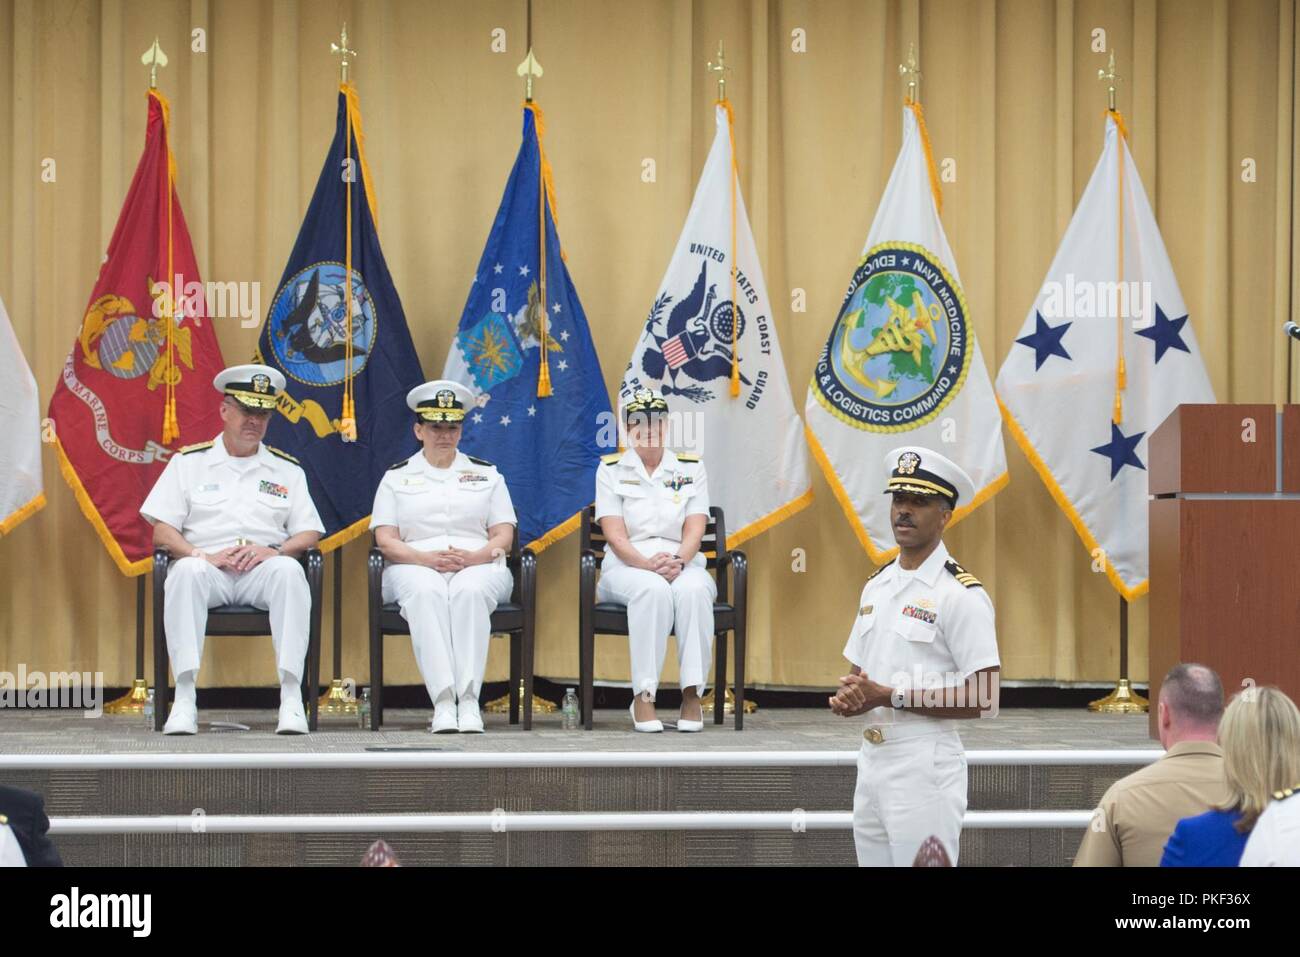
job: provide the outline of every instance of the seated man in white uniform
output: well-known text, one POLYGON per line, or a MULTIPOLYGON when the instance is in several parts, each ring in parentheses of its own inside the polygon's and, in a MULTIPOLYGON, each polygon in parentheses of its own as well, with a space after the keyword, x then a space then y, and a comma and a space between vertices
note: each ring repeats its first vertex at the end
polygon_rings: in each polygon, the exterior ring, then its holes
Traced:
POLYGON ((509 599, 514 582, 506 561, 515 533, 516 517, 503 475, 489 462, 458 451, 466 409, 474 396, 462 383, 437 379, 410 390, 406 402, 415 414, 414 434, 424 448, 412 457, 391 467, 379 483, 370 524, 386 563, 382 581, 384 602, 396 602, 409 625, 415 658, 435 709, 430 729, 433 733, 480 733, 485 731, 478 702, 491 636, 490 618, 497 605, 509 599))
POLYGON ((667 401, 649 389, 642 389, 624 406, 628 450, 604 456, 596 475, 596 516, 607 542, 597 589, 597 600, 627 605, 633 701, 630 709, 636 732, 661 732, 664 726, 655 713, 654 702, 670 634, 676 634, 682 702, 677 731, 694 733, 704 729, 701 700, 709 668, 714 631, 713 606, 717 586, 699 549, 707 524, 710 509, 705 468, 696 455, 676 454, 665 446, 669 421, 667 401))
POLYGON ((194 734, 197 730, 196 683, 203 652, 208 610, 222 604, 244 604, 268 610, 281 692, 277 734, 304 734, 308 731, 300 684, 308 645, 310 591, 299 557, 317 544, 324 529, 310 494, 305 473, 293 457, 261 442, 285 380, 280 372, 268 366, 251 364, 230 367, 214 377, 214 387, 224 395, 219 408, 224 430, 212 441, 186 447, 173 455, 139 511, 154 527, 154 545, 170 552, 172 560, 165 582, 164 620, 169 657, 176 683, 175 698, 164 732, 168 734, 194 734))
POLYGON ((893 449, 886 457, 885 470, 891 470, 885 493, 892 495, 891 523, 900 554, 867 579, 844 654, 854 665, 829 703, 832 711, 841 716, 865 715, 868 721, 859 755, 853 814, 857 858, 860 866, 912 866, 921 845, 930 837, 938 838, 953 865, 957 863, 960 833, 967 802, 967 766, 956 721, 991 716, 997 712, 1000 663, 992 604, 981 583, 951 558, 941 538, 957 504, 973 498, 973 483, 960 467, 933 450, 914 446, 893 449))

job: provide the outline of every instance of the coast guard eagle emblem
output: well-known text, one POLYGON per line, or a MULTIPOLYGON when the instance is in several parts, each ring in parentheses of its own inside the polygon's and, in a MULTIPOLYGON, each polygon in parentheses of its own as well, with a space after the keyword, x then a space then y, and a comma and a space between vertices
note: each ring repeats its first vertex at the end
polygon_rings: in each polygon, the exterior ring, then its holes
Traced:
POLYGON ((856 428, 878 432, 904 432, 932 421, 960 390, 968 374, 972 354, 967 307, 960 287, 933 253, 919 245, 889 241, 871 248, 860 262, 813 375, 813 395, 833 416, 856 428))

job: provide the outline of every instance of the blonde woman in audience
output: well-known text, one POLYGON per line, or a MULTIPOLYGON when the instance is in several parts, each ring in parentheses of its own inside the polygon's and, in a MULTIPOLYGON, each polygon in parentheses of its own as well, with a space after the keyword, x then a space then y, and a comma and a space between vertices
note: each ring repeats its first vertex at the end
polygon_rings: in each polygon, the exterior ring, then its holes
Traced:
POLYGON ((1300 711, 1288 696, 1275 687, 1249 688, 1235 696, 1223 714, 1217 738, 1222 749, 1224 776, 1231 797, 1207 813, 1180 820, 1164 849, 1161 866, 1238 866, 1253 829, 1276 793, 1294 786, 1300 779, 1300 711))

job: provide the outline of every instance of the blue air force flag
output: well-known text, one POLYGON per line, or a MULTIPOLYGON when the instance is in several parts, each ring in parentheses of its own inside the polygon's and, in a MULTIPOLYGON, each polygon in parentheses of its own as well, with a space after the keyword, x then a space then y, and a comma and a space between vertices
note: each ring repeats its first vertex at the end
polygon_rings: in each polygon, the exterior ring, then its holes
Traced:
POLYGON ((425 378, 379 244, 374 186, 364 156, 359 101, 354 87, 339 87, 337 130, 260 336, 256 360, 283 371, 287 382, 265 440, 298 458, 308 477, 312 496, 326 529, 323 548, 336 546, 365 531, 377 486, 386 469, 416 448, 405 393, 425 378))
POLYGON ((959 520, 1006 485, 1007 475, 998 411, 956 265, 939 216, 937 184, 919 104, 904 107, 902 145, 839 312, 813 373, 805 406, 810 446, 860 542, 877 564, 896 554, 890 519, 890 497, 880 493, 888 477, 881 464, 889 450, 903 444, 933 448, 960 466, 975 483, 971 501, 957 501, 953 521, 959 520))
POLYGON ((715 503, 725 509, 729 544, 741 542, 775 524, 811 502, 810 478, 802 422, 794 406, 773 315, 739 183, 734 176, 729 107, 719 104, 715 111, 715 137, 677 244, 623 378, 619 399, 626 403, 636 389, 650 387, 665 396, 670 410, 670 443, 702 454, 709 470, 715 503), (740 389, 732 395, 733 368, 740 389), (732 247, 733 194, 735 242, 732 247))
POLYGON ((475 393, 476 405, 466 417, 460 449, 493 462, 505 477, 518 518, 520 542, 539 550, 576 528, 582 510, 594 500, 594 480, 600 454, 611 450, 615 433, 603 379, 587 321, 566 266, 554 220, 554 188, 541 143, 541 110, 534 104, 525 105, 522 142, 482 254, 442 376, 463 383, 475 393))
POLYGON ((1114 587, 1129 600, 1146 592, 1148 584, 1148 507, 1147 438, 1180 403, 1213 403, 1215 399, 1179 287, 1117 114, 1108 117, 1102 153, 1035 300, 997 376, 997 392, 1009 430, 1074 526, 1089 551, 1105 550, 1105 571, 1114 587))

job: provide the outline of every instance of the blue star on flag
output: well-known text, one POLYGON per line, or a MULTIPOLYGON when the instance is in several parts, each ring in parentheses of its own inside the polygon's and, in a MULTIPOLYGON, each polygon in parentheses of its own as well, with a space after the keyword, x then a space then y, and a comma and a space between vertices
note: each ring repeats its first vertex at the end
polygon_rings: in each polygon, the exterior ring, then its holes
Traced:
POLYGON ((1188 319, 1187 315, 1170 320, 1157 304, 1155 320, 1152 326, 1137 331, 1137 335, 1147 338, 1155 343, 1155 360, 1157 364, 1169 349, 1177 349, 1190 354, 1188 346, 1181 339, 1181 331, 1188 319))
POLYGON ((1034 333, 1017 339, 1016 342, 1035 349, 1035 371, 1039 370, 1050 356, 1056 355, 1070 361, 1071 357, 1062 345, 1061 339, 1072 323, 1066 322, 1054 327, 1049 325, 1039 312, 1035 312, 1036 328, 1034 333))
POLYGON ((1145 466, 1138 457, 1135 450, 1137 445, 1146 433, 1140 432, 1125 437, 1120 427, 1111 422, 1111 440, 1108 444, 1090 449, 1093 452, 1110 458, 1111 477, 1112 481, 1125 465, 1145 470, 1145 466))

